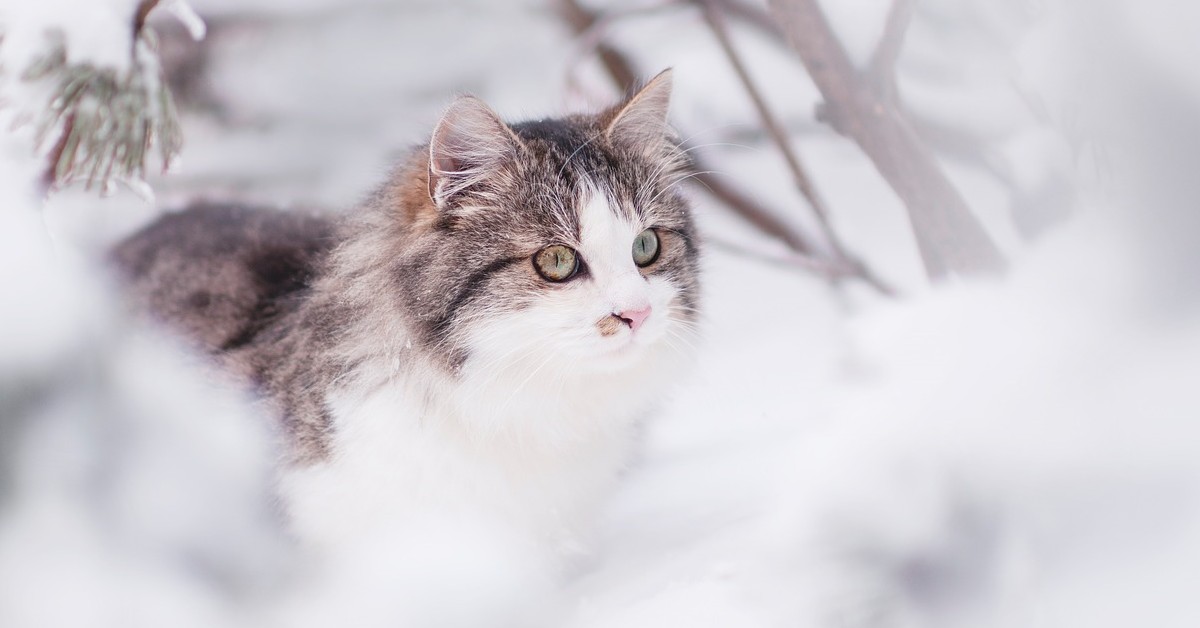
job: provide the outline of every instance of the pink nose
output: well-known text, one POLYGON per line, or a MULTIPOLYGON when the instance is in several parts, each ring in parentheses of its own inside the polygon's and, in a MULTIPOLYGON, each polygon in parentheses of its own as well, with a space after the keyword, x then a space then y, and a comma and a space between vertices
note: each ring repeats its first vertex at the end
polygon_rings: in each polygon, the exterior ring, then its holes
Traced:
POLYGON ((650 315, 652 310, 650 306, 639 309, 631 309, 614 314, 620 319, 629 326, 631 330, 636 331, 650 315))

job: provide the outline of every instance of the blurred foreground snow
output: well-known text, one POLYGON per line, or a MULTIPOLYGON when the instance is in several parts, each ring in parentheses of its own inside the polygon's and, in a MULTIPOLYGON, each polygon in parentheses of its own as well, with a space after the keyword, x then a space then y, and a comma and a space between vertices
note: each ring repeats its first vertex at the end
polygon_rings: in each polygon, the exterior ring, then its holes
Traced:
MULTIPOLYGON (((141 329, 122 309, 93 255, 156 211, 134 199, 62 194, 41 211, 29 197, 28 137, 11 133, 0 149, 0 556, 0 626, 215 625, 940 626, 1194 626, 1200 624, 1200 494, 1200 316, 1200 238, 1191 171, 1199 160, 1194 104, 1200 80, 1179 57, 1199 52, 1164 10, 1171 3, 1049 2, 1039 14, 1022 3, 930 2, 969 24, 991 25, 1009 55, 918 18, 902 66, 902 89, 934 119, 962 124, 995 140, 999 169, 949 159, 948 170, 1015 259, 1012 274, 998 281, 923 287, 900 209, 862 158, 842 140, 806 126, 797 135, 850 243, 911 294, 897 304, 834 291, 804 274, 711 250, 707 260, 707 332, 699 365, 646 430, 646 451, 602 521, 595 553, 566 580, 551 580, 485 522, 430 522, 323 562, 300 554, 283 538, 270 497, 274 437, 245 397, 168 340, 141 329), (1008 222, 1010 205, 1044 197, 1002 193, 1010 183, 1026 193, 1072 169, 1079 173, 1076 215, 1027 245, 1008 222)), ((155 184, 168 199, 204 193, 282 202, 349 204, 380 176, 394 150, 420 138, 454 90, 475 90, 513 118, 555 111, 570 44, 550 13, 535 3, 445 9, 433 4, 194 2, 212 21, 209 87, 231 111, 194 113, 186 122, 185 172, 155 184), (426 53, 450 31, 461 43, 435 62, 426 53), (221 29, 222 19, 243 11, 259 17, 221 29)), ((697 21, 663 15, 615 31, 645 56, 678 68, 677 117, 710 144, 754 121, 750 109, 697 21)), ((783 208, 797 205, 773 152, 711 146, 720 166, 783 208)), ((793 112, 816 98, 791 61, 759 42, 746 42, 756 68, 782 76, 769 94, 793 112)), ((868 50, 886 3, 865 0, 828 6, 852 50, 868 50)), ((718 209, 700 204, 698 217, 708 233, 772 250, 718 209)), ((600 94, 597 72, 581 70, 600 94)))

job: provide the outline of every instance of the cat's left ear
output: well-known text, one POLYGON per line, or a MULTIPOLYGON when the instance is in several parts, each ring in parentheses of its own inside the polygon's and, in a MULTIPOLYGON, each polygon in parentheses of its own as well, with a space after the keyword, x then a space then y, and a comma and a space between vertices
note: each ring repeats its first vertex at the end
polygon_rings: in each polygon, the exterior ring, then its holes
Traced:
POLYGON ((462 96, 453 102, 440 119, 431 137, 429 149, 428 188, 430 197, 439 208, 453 195, 484 182, 506 161, 514 157, 521 142, 510 128, 481 100, 472 96, 462 96))
POLYGON ((669 134, 667 116, 672 88, 672 69, 667 69, 658 74, 624 102, 606 113, 607 121, 604 134, 612 141, 641 149, 646 155, 655 156, 661 154, 669 134))

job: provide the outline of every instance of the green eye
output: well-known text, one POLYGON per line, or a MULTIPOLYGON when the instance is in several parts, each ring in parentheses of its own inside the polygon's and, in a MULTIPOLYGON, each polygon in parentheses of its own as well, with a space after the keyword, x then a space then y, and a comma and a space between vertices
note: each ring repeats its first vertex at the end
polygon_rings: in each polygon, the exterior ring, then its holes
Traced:
POLYGON ((632 249, 633 257, 636 265, 640 267, 644 267, 653 263, 658 257, 660 248, 658 235, 654 229, 646 229, 635 238, 632 249))
POLYGON ((578 269, 578 260, 577 253, 571 248, 561 245, 551 245, 540 250, 534 257, 534 264, 540 275, 547 280, 553 282, 565 281, 574 275, 578 269))

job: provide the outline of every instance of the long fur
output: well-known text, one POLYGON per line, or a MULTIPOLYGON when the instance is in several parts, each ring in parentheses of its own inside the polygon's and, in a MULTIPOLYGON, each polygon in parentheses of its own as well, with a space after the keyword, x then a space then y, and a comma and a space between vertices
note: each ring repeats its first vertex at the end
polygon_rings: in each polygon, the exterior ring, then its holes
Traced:
POLYGON ((669 76, 661 76, 629 100, 601 113, 504 125, 481 101, 463 98, 450 108, 427 146, 418 147, 361 206, 341 220, 228 206, 202 205, 164 218, 116 248, 113 259, 129 281, 130 293, 151 315, 183 332, 258 389, 279 415, 292 447, 282 486, 297 533, 313 543, 337 542, 430 510, 484 513, 512 523, 564 553, 576 545, 589 513, 630 454, 633 427, 687 362, 698 304, 697 239, 688 207, 676 190, 683 159, 665 131, 669 76), (582 261, 578 276, 559 284, 542 279, 532 262, 537 250, 558 243, 577 250, 582 261), (638 269, 630 258, 633 239, 647 227, 657 230, 663 251, 652 265, 638 269), (652 307, 652 314, 636 332, 613 323, 621 308, 652 307))

